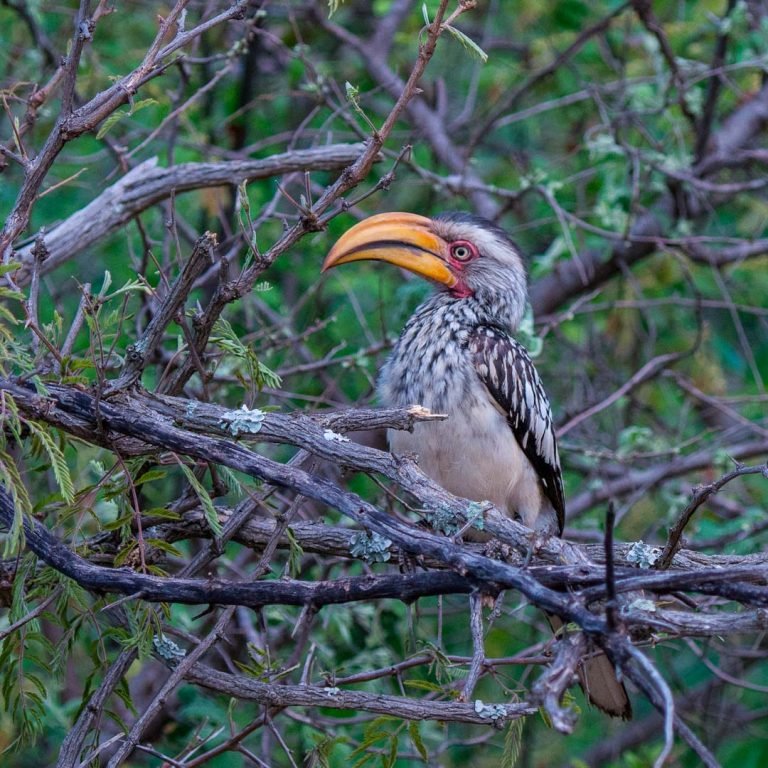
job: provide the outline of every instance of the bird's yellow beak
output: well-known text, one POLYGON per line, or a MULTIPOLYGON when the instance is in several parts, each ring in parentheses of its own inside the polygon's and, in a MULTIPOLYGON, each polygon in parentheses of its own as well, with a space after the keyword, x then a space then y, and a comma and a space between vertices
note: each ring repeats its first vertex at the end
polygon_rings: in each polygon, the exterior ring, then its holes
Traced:
POLYGON ((457 284, 458 279, 446 264, 444 257, 447 253, 447 243, 432 232, 432 222, 429 218, 414 214, 397 212, 374 215, 355 225, 340 238, 328 254, 322 266, 323 271, 345 263, 362 260, 375 260, 384 261, 408 270, 427 279, 452 287, 457 284))

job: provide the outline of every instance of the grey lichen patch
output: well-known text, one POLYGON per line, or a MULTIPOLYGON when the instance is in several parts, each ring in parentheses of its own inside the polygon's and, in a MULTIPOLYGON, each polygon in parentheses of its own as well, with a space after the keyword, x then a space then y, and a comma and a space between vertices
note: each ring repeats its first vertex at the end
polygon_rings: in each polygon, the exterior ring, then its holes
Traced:
POLYGON ((354 557, 358 557, 369 563, 382 562, 386 562, 390 560, 391 554, 390 549, 392 541, 374 532, 358 532, 353 538, 350 548, 350 552, 354 557))
POLYGON ((487 501, 471 502, 467 507, 464 513, 467 522, 447 507, 441 506, 425 512, 424 517, 427 523, 435 530, 448 536, 452 536, 458 533, 463 529, 470 527, 483 531, 485 526, 484 513, 493 505, 487 501))
POLYGON ((661 550, 660 548, 647 545, 641 540, 632 544, 627 554, 627 560, 638 565, 641 569, 648 569, 652 567, 661 555, 661 550))
POLYGON ((467 523, 476 529, 481 531, 484 530, 485 521, 484 516, 485 511, 494 506, 488 501, 484 501, 482 502, 471 502, 468 506, 466 512, 467 523))
POLYGON ((157 654, 173 666, 179 663, 186 655, 186 651, 169 638, 164 635, 161 636, 155 635, 153 639, 153 645, 157 654))
POLYGON ((424 518, 428 525, 436 531, 449 536, 455 535, 462 528, 462 523, 454 512, 444 505, 431 510, 427 510, 424 514, 424 518))
POLYGON ((500 704, 486 704, 480 699, 474 701, 474 711, 482 718, 489 719, 495 722, 507 718, 507 711, 505 706, 500 704))
POLYGON ((627 607, 628 610, 639 610, 647 612, 656 612, 657 608, 654 601, 646 598, 638 598, 631 602, 627 607))
POLYGON ((220 427, 228 431, 232 436, 237 437, 243 434, 256 434, 261 430, 265 416, 265 413, 259 409, 249 409, 246 405, 242 405, 240 409, 227 412, 222 418, 219 423, 220 427))

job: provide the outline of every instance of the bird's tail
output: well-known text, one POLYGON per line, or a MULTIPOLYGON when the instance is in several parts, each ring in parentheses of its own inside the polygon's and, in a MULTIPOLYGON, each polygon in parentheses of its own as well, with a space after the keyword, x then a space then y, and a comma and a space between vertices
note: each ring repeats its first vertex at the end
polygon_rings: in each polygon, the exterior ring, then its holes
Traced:
MULTIPOLYGON (((590 703, 610 716, 617 717, 627 720, 632 718, 632 707, 624 684, 618 679, 613 665, 607 656, 601 651, 597 651, 581 662, 578 668, 578 675, 580 683, 590 703)), ((563 622, 557 615, 547 614, 547 618, 555 634, 563 627, 563 622)))
POLYGON ((630 701, 624 684, 618 680, 613 665, 607 656, 602 651, 584 660, 580 666, 578 672, 581 685, 591 703, 609 715, 627 720, 632 717, 632 710, 630 701))

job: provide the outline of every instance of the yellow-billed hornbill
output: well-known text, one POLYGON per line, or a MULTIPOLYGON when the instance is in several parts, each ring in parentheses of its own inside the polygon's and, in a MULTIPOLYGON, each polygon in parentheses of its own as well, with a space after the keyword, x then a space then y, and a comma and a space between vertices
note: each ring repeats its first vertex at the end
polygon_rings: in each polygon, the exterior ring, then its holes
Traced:
MULTIPOLYGON (((526 272, 518 249, 503 230, 483 218, 463 213, 449 213, 433 218, 407 213, 386 213, 370 217, 355 225, 338 240, 324 262, 323 269, 358 260, 378 260, 395 264, 437 284, 438 290, 419 306, 406 325, 382 371, 378 386, 381 403, 390 406, 421 405, 435 412, 448 414, 447 421, 418 423, 412 432, 390 431, 390 447, 395 453, 415 452, 422 470, 453 494, 478 501, 487 500, 531 528, 558 535, 562 533, 565 507, 561 471, 550 405, 537 372, 525 348, 512 337, 523 316, 527 299, 526 272)), ((599 655, 586 662, 580 676, 591 701, 609 714, 628 717, 631 711, 626 692, 605 656, 599 655)))

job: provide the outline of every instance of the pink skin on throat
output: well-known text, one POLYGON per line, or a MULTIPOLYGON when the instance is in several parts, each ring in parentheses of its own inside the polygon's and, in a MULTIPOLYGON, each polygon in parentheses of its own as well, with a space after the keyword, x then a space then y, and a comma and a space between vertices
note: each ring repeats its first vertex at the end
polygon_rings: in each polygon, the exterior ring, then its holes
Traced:
POLYGON ((469 297, 473 295, 473 292, 460 278, 455 285, 449 289, 450 292, 453 297, 458 299, 465 298, 469 297))

